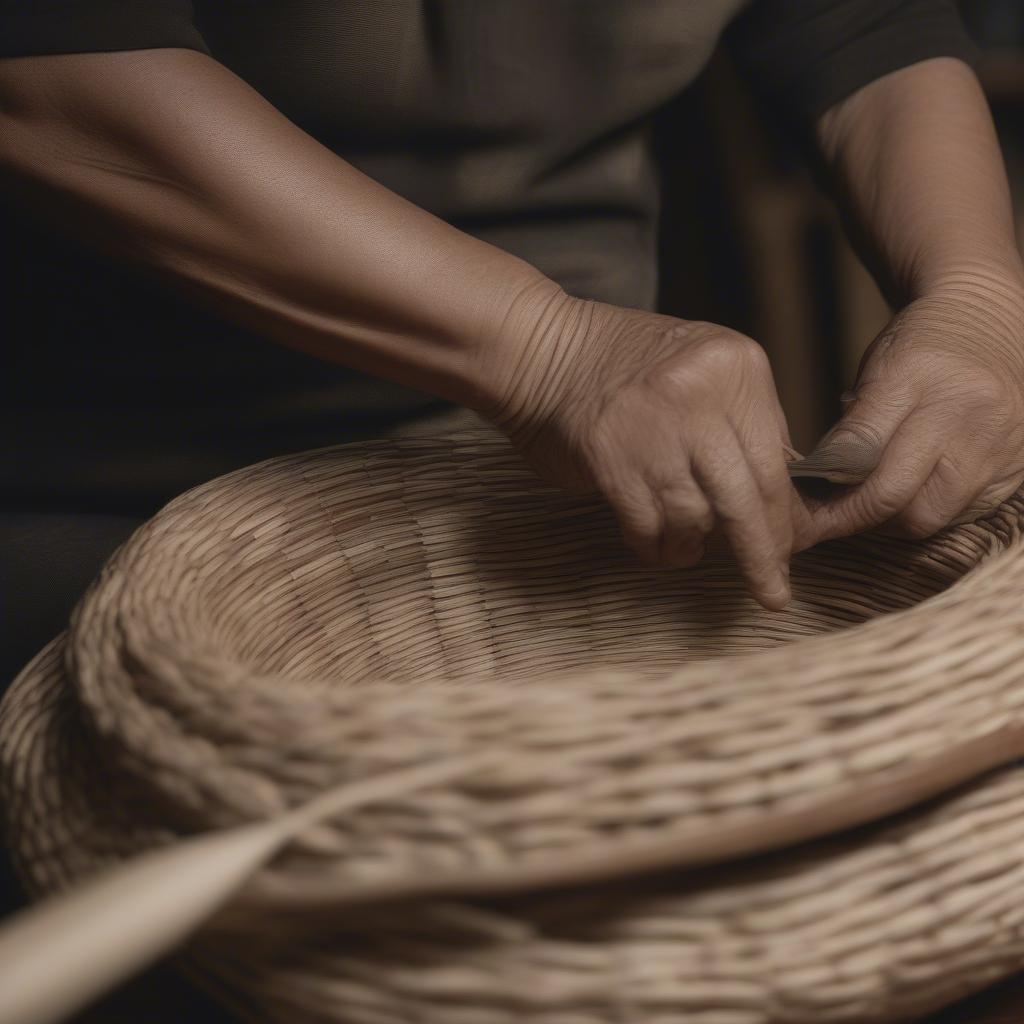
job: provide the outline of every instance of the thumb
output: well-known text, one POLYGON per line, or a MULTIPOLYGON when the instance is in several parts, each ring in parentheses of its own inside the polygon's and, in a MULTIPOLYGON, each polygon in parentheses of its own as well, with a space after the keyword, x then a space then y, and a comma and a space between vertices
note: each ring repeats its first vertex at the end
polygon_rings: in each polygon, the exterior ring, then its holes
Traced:
POLYGON ((910 403, 897 401, 880 387, 864 385, 858 388, 848 403, 841 419, 821 440, 810 455, 790 463, 788 468, 791 477, 815 477, 841 484, 859 484, 866 480, 877 467, 888 443, 910 411, 910 403))
POLYGON ((881 525, 900 513, 910 502, 933 468, 941 439, 928 431, 928 424, 919 419, 914 430, 912 415, 916 404, 905 394, 886 392, 878 387, 862 391, 853 405, 808 459, 819 467, 815 474, 841 483, 856 484, 840 493, 810 502, 808 509, 816 542, 840 536, 847 536, 881 525))

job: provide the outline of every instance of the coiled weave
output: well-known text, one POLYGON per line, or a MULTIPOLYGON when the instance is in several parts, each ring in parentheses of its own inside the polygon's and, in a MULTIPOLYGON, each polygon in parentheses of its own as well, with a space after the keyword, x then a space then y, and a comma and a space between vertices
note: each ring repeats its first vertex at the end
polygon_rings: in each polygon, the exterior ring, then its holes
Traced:
POLYGON ((812 1024, 908 1020, 1024 966, 1024 770, 1024 603, 1023 499, 1018 494, 990 517, 921 543, 868 536, 825 545, 794 560, 794 603, 782 613, 759 609, 724 556, 682 573, 644 567, 623 547, 609 511, 595 498, 565 495, 538 482, 501 437, 477 432, 350 445, 273 460, 223 477, 178 497, 120 548, 76 609, 70 628, 21 673, 0 711, 0 770, 8 834, 22 871, 38 893, 62 887, 110 862, 187 834, 273 815, 331 785, 448 763, 449 782, 408 786, 306 834, 249 885, 182 953, 188 968, 251 1020, 370 1024, 659 1024, 812 1024))

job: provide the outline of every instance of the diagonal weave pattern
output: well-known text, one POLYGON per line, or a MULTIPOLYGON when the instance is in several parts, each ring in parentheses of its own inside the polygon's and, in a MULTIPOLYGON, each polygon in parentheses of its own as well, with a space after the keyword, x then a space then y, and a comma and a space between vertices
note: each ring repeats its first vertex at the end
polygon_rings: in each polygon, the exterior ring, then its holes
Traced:
POLYGON ((398 768, 451 764, 452 782, 409 787, 308 833, 256 879, 191 948, 190 966, 255 1020, 400 1024, 572 1024, 674 1021, 720 1024, 900 1020, 936 1007, 1024 965, 1024 929, 1012 896, 1024 877, 1024 726, 1021 496, 990 517, 919 545, 874 537, 827 545, 795 560, 793 606, 778 614, 758 608, 725 558, 680 574, 641 567, 621 545, 612 517, 596 499, 566 496, 538 483, 501 437, 471 434, 374 442, 271 460, 180 496, 122 546, 76 610, 70 630, 21 674, 0 712, 0 761, 8 829, 22 869, 38 892, 60 887, 110 861, 193 832, 272 815, 335 783, 378 777, 398 768))

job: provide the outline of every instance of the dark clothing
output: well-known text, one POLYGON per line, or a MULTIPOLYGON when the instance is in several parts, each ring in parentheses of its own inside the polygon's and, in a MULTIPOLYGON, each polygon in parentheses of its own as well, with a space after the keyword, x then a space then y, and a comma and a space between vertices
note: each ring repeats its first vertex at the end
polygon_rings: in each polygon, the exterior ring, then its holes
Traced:
MULTIPOLYGON (((803 124, 862 85, 896 68, 933 56, 973 57, 950 0, 759 0, 738 18, 741 0, 198 0, 0 0, 0 56, 178 47, 205 51, 241 76, 301 127, 373 178, 455 225, 528 260, 574 294, 647 309, 655 303, 657 187, 647 138, 650 116, 697 77, 725 27, 741 67, 782 113, 803 124)), ((176 493, 209 477, 274 454, 379 434, 386 425, 446 406, 444 402, 313 359, 224 322, 125 267, 118 267, 35 225, 7 201, 0 210, 0 303, 7 328, 0 410, 0 581, 3 623, 0 693, 20 666, 66 624, 69 609, 104 560, 140 519, 176 493)), ((150 975, 148 991, 101 1006, 88 1020, 224 1020, 180 985, 150 975)), ((0 917, 7 908, 0 856, 0 917)))
MULTIPOLYGON (((646 309, 655 304, 657 187, 646 135, 650 116, 700 73, 725 26, 741 65, 782 109, 805 121, 876 76, 928 56, 972 56, 951 0, 763 0, 741 14, 742 0, 392 0, 385 2, 326 0, 0 0, 0 55, 170 47, 203 49, 237 73, 308 132, 375 179, 453 224, 529 260, 573 294, 646 309)), ((199 480, 279 452, 378 434, 383 424, 445 407, 439 400, 312 359, 227 324, 162 288, 43 231, 10 210, 2 227, 7 266, 0 301, 12 325, 2 405, 6 443, 0 463, 0 492, 7 507, 144 513, 199 480)))

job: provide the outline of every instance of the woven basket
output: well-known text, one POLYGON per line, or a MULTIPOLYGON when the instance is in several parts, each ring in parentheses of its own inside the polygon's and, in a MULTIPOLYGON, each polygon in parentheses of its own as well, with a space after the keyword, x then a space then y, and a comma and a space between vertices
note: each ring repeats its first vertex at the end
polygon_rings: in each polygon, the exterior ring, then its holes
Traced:
POLYGON ((867 536, 823 546, 794 560, 794 603, 782 613, 759 609, 724 556, 684 572, 645 568, 622 546, 612 516, 597 499, 568 496, 539 483, 503 439, 489 433, 369 442, 276 459, 215 480, 174 500, 119 549, 77 608, 69 630, 22 672, 0 711, 0 764, 8 832, 21 870, 36 893, 59 889, 109 863, 185 835, 274 815, 332 785, 400 774, 402 785, 300 837, 199 934, 182 955, 186 966, 251 1020, 359 1024, 677 1024, 812 1024, 907 1020, 1024 967, 1024 771, 1013 762, 1024 754, 1022 496, 990 517, 920 544, 867 536))

